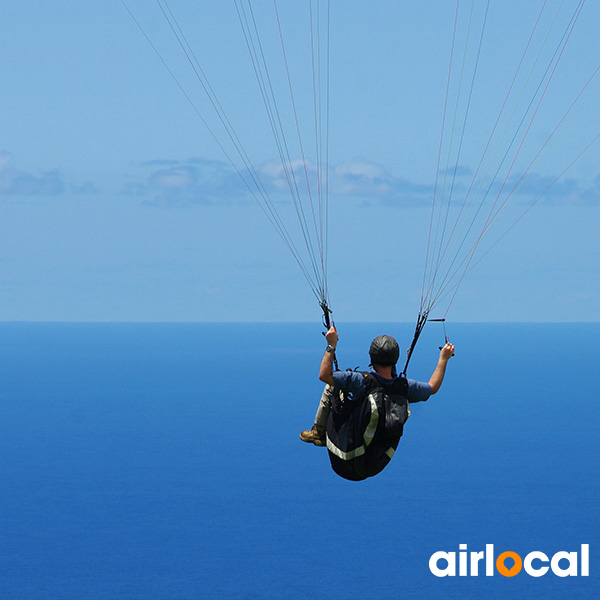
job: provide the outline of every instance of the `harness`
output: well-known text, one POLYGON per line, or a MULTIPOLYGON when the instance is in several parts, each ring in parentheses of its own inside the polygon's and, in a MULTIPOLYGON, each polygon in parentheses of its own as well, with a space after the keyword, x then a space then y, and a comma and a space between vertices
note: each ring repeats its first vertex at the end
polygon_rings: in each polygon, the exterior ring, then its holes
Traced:
POLYGON ((390 385, 384 385, 372 373, 362 373, 365 378, 366 392, 364 399, 360 401, 345 401, 342 393, 336 390, 327 424, 327 446, 332 467, 337 474, 346 479, 357 481, 376 475, 385 468, 393 456, 403 433, 403 427, 410 414, 407 392, 408 386, 405 377, 397 377, 390 385))

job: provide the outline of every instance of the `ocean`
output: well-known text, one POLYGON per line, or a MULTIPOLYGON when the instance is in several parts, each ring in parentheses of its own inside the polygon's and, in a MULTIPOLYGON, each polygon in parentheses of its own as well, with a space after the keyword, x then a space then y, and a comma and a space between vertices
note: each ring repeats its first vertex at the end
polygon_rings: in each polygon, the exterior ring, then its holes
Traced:
MULTIPOLYGON (((356 484, 333 474, 325 449, 301 443, 298 432, 311 426, 322 387, 316 375, 325 344, 319 324, 76 324, 0 323, 0 598, 10 600, 126 600, 360 598, 471 599, 600 598, 600 518, 599 369, 596 349, 600 324, 448 324, 446 332, 456 348, 440 392, 425 403, 415 405, 394 459, 379 476, 356 484), (523 570, 509 578, 499 572, 459 575, 459 555, 484 551, 491 544, 494 558, 509 550, 525 560, 529 553, 576 552, 575 575, 560 577, 552 569, 537 578, 523 570), (437 552, 456 553, 456 576, 435 577, 429 559, 437 552), (581 575, 581 544, 589 544, 589 576, 581 575)), ((373 336, 386 332, 407 346, 412 336, 412 324, 338 324, 340 367, 368 367, 368 346, 373 336)), ((427 381, 435 365, 444 333, 432 322, 419 342, 408 375, 427 381)), ((556 563, 565 574, 572 562, 565 557, 556 563)), ((436 563, 441 570, 450 564, 442 559, 436 563)))

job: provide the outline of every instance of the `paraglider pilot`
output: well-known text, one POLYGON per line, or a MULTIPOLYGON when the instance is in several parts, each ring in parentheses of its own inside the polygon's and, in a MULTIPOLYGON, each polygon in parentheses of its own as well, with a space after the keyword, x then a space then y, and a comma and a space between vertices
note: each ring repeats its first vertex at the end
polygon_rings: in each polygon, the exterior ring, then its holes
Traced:
POLYGON ((353 480, 365 479, 378 473, 389 463, 403 432, 403 425, 410 415, 409 404, 426 400, 439 390, 444 378, 448 361, 454 354, 454 346, 448 342, 441 348, 438 363, 428 382, 420 382, 397 375, 396 364, 399 358, 399 348, 395 339, 386 335, 377 336, 371 344, 369 351, 372 369, 370 373, 348 370, 344 371, 334 370, 334 355, 338 342, 338 333, 333 325, 326 334, 328 344, 320 365, 319 379, 326 384, 319 405, 312 429, 301 432, 300 437, 302 441, 320 446, 327 446, 333 469, 342 477, 353 480))

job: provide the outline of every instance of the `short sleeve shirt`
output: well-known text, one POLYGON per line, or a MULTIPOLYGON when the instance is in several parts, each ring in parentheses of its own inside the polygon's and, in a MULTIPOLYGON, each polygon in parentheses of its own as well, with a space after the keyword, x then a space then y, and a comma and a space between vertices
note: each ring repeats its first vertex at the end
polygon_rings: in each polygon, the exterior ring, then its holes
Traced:
MULTIPOLYGON (((366 389, 365 378, 362 372, 352 371, 334 371, 333 378, 335 387, 341 390, 345 394, 346 398, 352 401, 361 401, 364 397, 366 393, 366 389)), ((410 403, 425 401, 431 396, 431 386, 427 383, 416 381, 411 379, 407 379, 408 388, 407 391, 407 398, 410 403)), ((384 387, 391 384, 393 380, 386 379, 372 371, 371 373, 375 376, 384 387)))

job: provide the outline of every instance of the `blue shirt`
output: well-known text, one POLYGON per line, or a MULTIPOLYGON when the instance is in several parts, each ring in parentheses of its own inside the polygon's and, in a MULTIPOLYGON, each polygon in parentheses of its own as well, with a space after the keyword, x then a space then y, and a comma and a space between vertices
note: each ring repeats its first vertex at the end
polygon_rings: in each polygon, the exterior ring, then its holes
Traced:
MULTIPOLYGON (((341 390, 349 400, 356 401, 360 401, 365 397, 366 391, 365 377, 362 372, 352 371, 333 371, 333 378, 335 387, 341 390)), ((427 400, 431 394, 431 386, 427 383, 419 382, 411 379, 407 379, 408 386, 407 397, 409 403, 413 403, 427 400)), ((391 384, 393 380, 386 379, 371 371, 372 374, 385 386, 391 384)))

